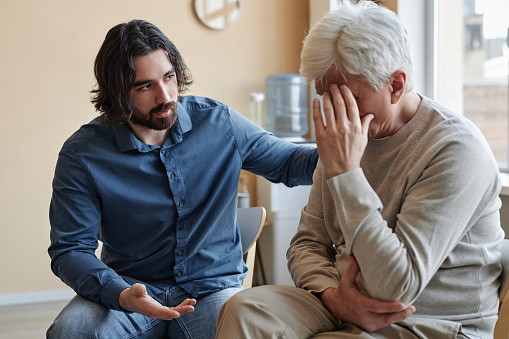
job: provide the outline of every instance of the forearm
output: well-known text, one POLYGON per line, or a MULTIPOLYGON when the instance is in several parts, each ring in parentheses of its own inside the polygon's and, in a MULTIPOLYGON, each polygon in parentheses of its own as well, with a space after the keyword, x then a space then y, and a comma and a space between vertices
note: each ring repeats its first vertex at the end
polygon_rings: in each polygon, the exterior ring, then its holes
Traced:
POLYGON ((264 177, 271 182, 282 183, 290 187, 301 185, 312 185, 312 178, 318 159, 316 147, 309 145, 299 145, 278 138, 249 121, 236 112, 232 111, 231 116, 233 127, 233 132, 236 136, 237 144, 242 163, 243 169, 264 177))
POLYGON ((350 256, 348 260, 350 264, 347 269, 343 274, 340 282, 337 288, 328 288, 318 295, 322 302, 332 315, 341 321, 354 324, 369 331, 373 331, 380 328, 385 327, 406 318, 415 311, 415 307, 411 306, 407 307, 401 302, 385 302, 367 297, 360 292, 356 283, 356 278, 359 273, 359 267, 357 262, 353 256, 350 256))
POLYGON ((312 178, 318 161, 318 156, 316 148, 310 147, 298 147, 292 154, 289 160, 287 168, 288 168, 288 179, 285 184, 290 187, 300 185, 311 185, 313 182, 312 178))
POLYGON ((331 258, 330 250, 317 243, 304 240, 297 243, 292 243, 287 253, 288 267, 293 280, 296 286, 316 294, 323 292, 326 288, 333 288, 337 287, 340 278, 331 258))
POLYGON ((74 290, 78 294, 90 300, 98 303, 109 309, 121 310, 118 301, 119 294, 124 289, 131 286, 112 269, 108 267, 93 255, 80 252, 68 252, 70 253, 60 255, 56 258, 52 260, 52 269, 55 275, 74 290))
POLYGON ((287 142, 278 139, 272 136, 268 136, 265 140, 257 145, 255 149, 246 160, 243 165, 243 169, 250 171, 265 178, 270 181, 276 183, 282 183, 288 187, 292 187, 300 185, 311 185, 313 182, 312 178, 318 159, 316 148, 309 146, 297 146, 287 142))
POLYGON ((479 204, 487 188, 488 179, 484 184, 481 180, 472 180, 476 166, 467 168, 458 168, 454 167, 457 158, 461 159, 461 152, 456 152, 455 158, 450 155, 448 159, 454 159, 448 162, 436 162, 431 166, 419 170, 418 166, 413 167, 420 175, 407 174, 406 180, 399 182, 392 181, 391 185, 396 187, 393 191, 378 188, 376 193, 371 187, 361 170, 351 171, 328 181, 335 205, 335 210, 345 238, 346 249, 357 258, 362 271, 361 287, 367 291, 369 296, 382 300, 393 301, 401 301, 407 305, 412 304, 437 273, 444 262, 479 216, 473 213, 481 213, 490 203, 479 204), (406 190, 396 188, 403 183, 406 190), (410 181, 414 176, 415 182, 410 181))
POLYGON ((339 282, 339 273, 334 263, 336 258, 336 252, 331 234, 335 237, 341 238, 341 234, 339 228, 337 233, 327 231, 325 219, 331 217, 323 215, 323 200, 322 165, 319 161, 313 178, 314 182, 310 192, 308 204, 301 210, 301 220, 296 233, 291 242, 287 253, 288 267, 296 286, 303 288, 312 292, 318 293, 330 287, 336 288, 339 282))

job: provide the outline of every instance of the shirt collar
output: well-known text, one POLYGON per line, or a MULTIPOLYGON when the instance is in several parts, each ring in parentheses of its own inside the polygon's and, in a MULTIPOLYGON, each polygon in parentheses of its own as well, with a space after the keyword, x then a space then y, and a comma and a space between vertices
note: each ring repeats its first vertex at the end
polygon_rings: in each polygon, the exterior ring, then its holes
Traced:
MULTIPOLYGON (((114 127, 114 132, 117 145, 121 152, 125 152, 136 149, 142 152, 147 152, 160 147, 158 146, 148 145, 140 141, 131 131, 127 123, 123 123, 114 127)), ((175 123, 171 128, 168 138, 163 147, 169 147, 182 141, 183 135, 192 129, 192 123, 189 115, 186 109, 178 101, 177 108, 177 119, 175 123)))
POLYGON ((178 101, 177 108, 177 115, 178 117, 177 121, 180 122, 180 131, 178 131, 182 134, 186 133, 192 129, 192 123, 189 114, 184 106, 179 102, 178 101))

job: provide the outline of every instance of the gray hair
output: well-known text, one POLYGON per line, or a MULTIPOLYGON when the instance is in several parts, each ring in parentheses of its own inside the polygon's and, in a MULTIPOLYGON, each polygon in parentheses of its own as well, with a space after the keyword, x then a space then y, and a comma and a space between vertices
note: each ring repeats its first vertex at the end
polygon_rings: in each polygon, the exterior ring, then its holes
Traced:
POLYGON ((355 77, 370 84, 374 88, 379 90, 389 81, 395 71, 400 70, 406 72, 406 91, 411 91, 413 87, 413 70, 410 45, 406 31, 398 17, 394 12, 371 1, 361 0, 355 5, 351 0, 339 0, 339 8, 325 15, 310 31, 304 41, 301 57, 300 74, 308 81, 327 81, 327 77, 330 72, 338 72, 344 77, 355 77))

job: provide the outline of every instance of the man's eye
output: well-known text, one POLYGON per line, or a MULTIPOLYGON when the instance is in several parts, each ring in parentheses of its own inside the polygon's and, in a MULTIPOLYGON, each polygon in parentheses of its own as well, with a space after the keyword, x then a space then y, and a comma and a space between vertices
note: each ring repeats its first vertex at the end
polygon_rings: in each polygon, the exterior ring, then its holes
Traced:
POLYGON ((166 77, 167 80, 171 80, 171 77, 172 79, 175 75, 175 73, 170 73, 172 74, 168 74, 166 77))

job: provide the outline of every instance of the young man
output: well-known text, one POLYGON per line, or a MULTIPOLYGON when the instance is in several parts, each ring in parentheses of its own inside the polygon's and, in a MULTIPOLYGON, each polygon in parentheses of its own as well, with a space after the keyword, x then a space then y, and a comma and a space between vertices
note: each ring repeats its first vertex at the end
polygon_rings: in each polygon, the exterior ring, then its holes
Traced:
POLYGON ((500 243, 504 236, 499 218, 501 184, 496 162, 482 134, 471 122, 413 91, 410 49, 405 30, 394 13, 370 1, 360 1, 357 5, 347 0, 341 2, 337 10, 328 14, 311 30, 304 43, 301 59, 301 74, 309 81, 314 81, 318 94, 323 95, 324 122, 321 117, 319 100, 313 102, 313 114, 320 157, 308 203, 303 210, 300 225, 287 253, 288 265, 296 286, 263 286, 240 292, 224 305, 219 318, 217 338, 416 338, 492 338, 497 317, 500 264, 500 243))
POLYGON ((96 87, 93 102, 102 115, 85 125, 64 143, 56 166, 50 210, 52 271, 79 294, 64 309, 49 329, 47 336, 51 338, 214 338, 219 309, 228 298, 239 291, 247 270, 243 262, 240 235, 236 222, 238 182, 241 168, 276 182, 282 182, 289 186, 312 183, 312 176, 318 157, 315 148, 297 146, 276 138, 225 105, 211 99, 182 95, 191 83, 190 74, 179 52, 168 38, 155 26, 145 21, 137 20, 111 28, 95 60, 96 87), (94 255, 100 239, 103 243, 101 261, 94 255))

